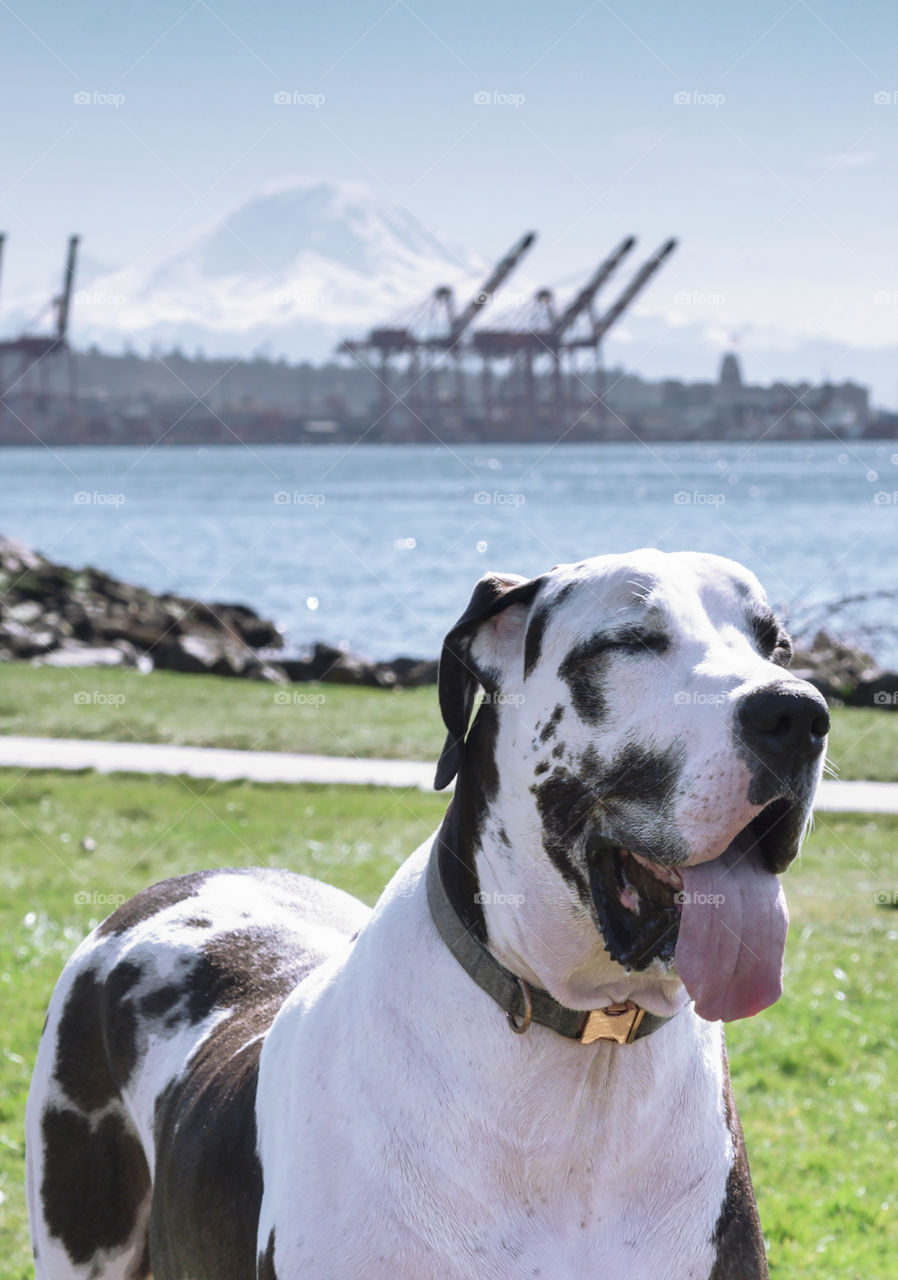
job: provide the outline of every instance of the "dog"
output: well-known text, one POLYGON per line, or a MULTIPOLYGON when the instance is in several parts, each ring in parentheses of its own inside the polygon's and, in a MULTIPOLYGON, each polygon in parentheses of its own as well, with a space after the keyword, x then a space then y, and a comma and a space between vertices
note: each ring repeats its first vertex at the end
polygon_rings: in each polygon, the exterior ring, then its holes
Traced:
POLYGON ((722 1023, 755 1015, 780 997, 787 914, 779 877, 799 851, 824 758, 829 713, 819 693, 787 672, 791 645, 753 574, 714 555, 646 550, 561 565, 535 578, 486 575, 442 647, 438 694, 447 732, 435 786, 457 785, 441 828, 398 870, 372 912, 340 890, 284 871, 203 871, 162 882, 125 903, 76 950, 52 997, 27 1106, 27 1192, 38 1280, 396 1280, 499 1280, 504 1277, 753 1280, 767 1275, 764 1246, 738 1115, 730 1092, 722 1023))

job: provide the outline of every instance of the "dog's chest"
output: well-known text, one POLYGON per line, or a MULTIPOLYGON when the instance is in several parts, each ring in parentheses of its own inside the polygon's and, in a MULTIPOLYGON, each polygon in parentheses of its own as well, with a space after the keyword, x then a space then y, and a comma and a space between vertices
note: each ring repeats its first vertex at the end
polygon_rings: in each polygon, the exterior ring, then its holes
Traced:
MULTIPOLYGON (((265 1048, 262 1075, 267 1099, 292 1094, 290 1122, 297 1141, 284 1144, 284 1110, 266 1115, 266 1100, 260 1101, 260 1132, 265 1187, 260 1240, 275 1227, 278 1280, 296 1280, 308 1274, 437 1280, 610 1277, 680 1280, 711 1275, 715 1256, 714 1238, 732 1157, 731 1138, 720 1109, 718 1029, 700 1030, 709 1041, 698 1054, 687 1019, 626 1050, 626 1067, 596 1082, 575 1065, 584 1049, 540 1030, 545 1053, 509 1034, 502 1020, 488 1017, 477 1041, 479 1069, 473 1064, 470 1032, 460 1022, 451 1041, 434 1037, 425 1050, 412 1050, 408 1038, 390 1026, 383 1055, 374 1035, 349 1036, 336 998, 296 1022, 303 1048, 291 1035, 289 1008, 265 1048), (324 1094, 315 1085, 326 1050, 328 1088, 324 1094), (339 1162, 339 1179, 321 1178, 339 1162)), ((388 1018, 382 990, 378 1017, 388 1018)), ((403 1010, 411 1008, 414 994, 406 993, 403 1010)))
POLYGON ((544 1192, 535 1177, 525 1195, 512 1196, 490 1179, 472 1179, 465 1187, 444 1176, 439 1185, 429 1179, 425 1161, 419 1161, 413 1186, 398 1181, 390 1188, 362 1180, 334 1216, 324 1225, 301 1212, 278 1225, 278 1237, 284 1245, 284 1267, 278 1266, 280 1280, 298 1280, 310 1272, 323 1276, 365 1275, 366 1280, 514 1280, 530 1276, 559 1280, 596 1280, 613 1276, 628 1280, 681 1280, 711 1276, 716 1256, 714 1233, 726 1180, 717 1169, 704 1180, 694 1178, 673 1197, 659 1187, 644 1187, 641 1195, 623 1194, 602 1182, 588 1194, 544 1192))

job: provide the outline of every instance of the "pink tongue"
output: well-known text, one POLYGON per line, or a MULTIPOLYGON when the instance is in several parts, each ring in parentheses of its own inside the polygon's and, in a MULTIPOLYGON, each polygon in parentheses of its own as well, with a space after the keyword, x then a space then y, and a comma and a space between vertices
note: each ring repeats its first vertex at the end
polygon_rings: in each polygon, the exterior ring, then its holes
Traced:
POLYGON ((779 877, 765 869, 758 849, 738 837, 720 857, 709 862, 679 868, 683 879, 683 905, 675 956, 676 968, 702 1019, 729 1021, 752 1016, 777 1001, 782 993, 783 958, 789 918, 779 877))

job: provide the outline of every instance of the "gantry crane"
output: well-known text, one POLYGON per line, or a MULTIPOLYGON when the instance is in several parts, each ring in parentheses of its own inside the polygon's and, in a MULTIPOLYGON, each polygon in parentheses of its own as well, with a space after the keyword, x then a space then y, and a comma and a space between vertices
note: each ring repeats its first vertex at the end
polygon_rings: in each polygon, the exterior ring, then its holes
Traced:
MULTIPOLYGON (((11 383, 4 382, 0 400, 4 400, 20 387, 28 416, 32 392, 32 380, 36 377, 40 395, 45 392, 48 358, 62 354, 66 356, 68 375, 68 397, 70 405, 74 398, 74 366, 68 344, 68 331, 75 276, 79 235, 69 237, 61 292, 50 301, 49 308, 55 315, 51 333, 29 333, 30 326, 17 338, 0 342, 0 370, 8 357, 12 365, 13 377, 11 383)), ((46 311, 45 306, 32 322, 40 321, 46 311)), ((4 238, 0 236, 0 248, 4 238)))
MULTIPOLYGON (((435 362, 421 370, 422 356, 449 356, 455 367, 458 388, 451 406, 457 420, 464 404, 464 357, 470 352, 480 360, 482 416, 487 423, 495 419, 495 376, 497 364, 505 379, 506 397, 524 435, 546 430, 559 431, 574 402, 563 386, 564 365, 579 348, 593 349, 597 366, 602 339, 675 248, 676 242, 669 239, 639 270, 614 303, 600 314, 595 310, 598 293, 637 243, 630 235, 616 246, 563 308, 557 308, 551 289, 541 289, 501 327, 473 329, 473 324, 535 241, 535 233, 528 232, 511 248, 460 312, 456 312, 453 290, 445 285, 435 290, 422 305, 393 325, 373 329, 362 341, 342 343, 340 350, 351 354, 368 368, 379 363, 381 421, 388 420, 393 408, 401 402, 418 422, 446 407, 440 399, 435 362), (406 355, 404 392, 396 394, 390 385, 394 357, 406 355), (535 365, 547 355, 551 363, 551 382, 536 375, 535 365)), ((473 420, 468 427, 478 430, 473 420)))
POLYGON ((380 419, 386 419, 400 398, 391 388, 391 357, 402 354, 409 355, 408 384, 405 395, 414 398, 414 391, 422 376, 419 367, 419 357, 422 352, 451 354, 456 367, 457 394, 460 403, 463 397, 460 355, 460 344, 471 323, 489 303, 535 242, 536 232, 526 232, 498 263, 461 311, 456 314, 453 290, 448 286, 439 286, 406 324, 372 329, 364 340, 357 342, 349 340, 341 344, 338 350, 352 355, 368 368, 365 357, 371 356, 377 362, 380 385, 380 419), (441 317, 442 323, 423 336, 419 332, 422 323, 435 312, 441 317))
POLYGON ((636 237, 629 236, 605 259, 560 315, 544 340, 552 359, 553 399, 559 411, 563 401, 562 382, 562 345, 564 337, 574 326, 582 314, 590 310, 600 289, 635 245, 636 237))
POLYGON ((602 364, 601 345, 604 338, 625 312, 676 248, 677 240, 672 238, 665 242, 643 265, 611 306, 599 316, 591 311, 591 326, 589 334, 571 340, 565 344, 567 351, 588 348, 594 352, 594 371, 597 384, 592 402, 584 411, 584 415, 594 408, 601 416, 604 412, 604 377, 602 364))
POLYGON ((560 425, 562 409, 562 354, 564 337, 593 303, 597 293, 637 242, 631 235, 621 242, 601 263, 560 313, 556 312, 552 292, 543 288, 535 295, 529 315, 519 316, 514 326, 501 329, 483 329, 473 334, 473 347, 483 360, 482 376, 483 394, 487 417, 493 414, 493 382, 490 365, 492 359, 510 357, 519 367, 522 381, 521 412, 528 427, 534 430, 539 414, 539 391, 533 363, 546 354, 551 358, 552 386, 551 403, 555 425, 560 425))
POLYGON ((647 284, 677 246, 677 240, 673 238, 665 242, 637 273, 613 305, 600 317, 594 318, 591 334, 579 344, 570 344, 598 347, 604 337, 647 284))

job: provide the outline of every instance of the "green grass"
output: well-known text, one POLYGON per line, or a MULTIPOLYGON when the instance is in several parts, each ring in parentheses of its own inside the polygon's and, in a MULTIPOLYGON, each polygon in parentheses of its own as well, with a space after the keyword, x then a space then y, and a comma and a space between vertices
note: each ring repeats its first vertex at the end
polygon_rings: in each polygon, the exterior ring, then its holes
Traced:
MULTIPOLYGON (((889 976, 896 971, 898 912, 874 900, 898 893, 898 820, 822 815, 799 863, 785 877, 793 922, 787 954, 786 996, 774 1009, 728 1030, 733 1081, 744 1124, 775 1280, 877 1280, 892 1276, 898 1245, 898 1176, 895 1159, 898 1088, 893 1062, 898 1040, 898 1012, 889 976)), ((275 864, 323 877, 372 901, 398 862, 436 826, 446 801, 433 795, 372 789, 214 784, 180 779, 0 771, 0 978, 5 998, 0 1084, 0 1280, 32 1277, 24 1208, 22 1125, 27 1085, 47 999, 61 966, 84 933, 108 911, 101 898, 128 894, 161 877, 204 866, 275 864)))
POLYGON ((147 674, 98 668, 76 671, 0 663, 0 734, 172 743, 231 748, 305 752, 330 755, 416 759, 436 759, 444 736, 435 687, 390 691, 314 683, 283 686, 240 679, 161 672, 147 674))
POLYGON ((834 776, 843 780, 858 779, 874 781, 898 781, 898 712, 873 709, 840 708, 832 710, 832 725, 827 756, 834 769, 834 776))
MULTIPOLYGON (((71 671, 10 664, 0 665, 0 733, 153 742, 354 756, 436 760, 444 737, 435 687, 394 692, 316 684, 282 687, 236 679, 157 672, 148 675, 99 669, 71 671)), ((898 714, 877 710, 839 709, 834 712, 829 755, 837 776, 843 779, 898 780, 898 714)))

